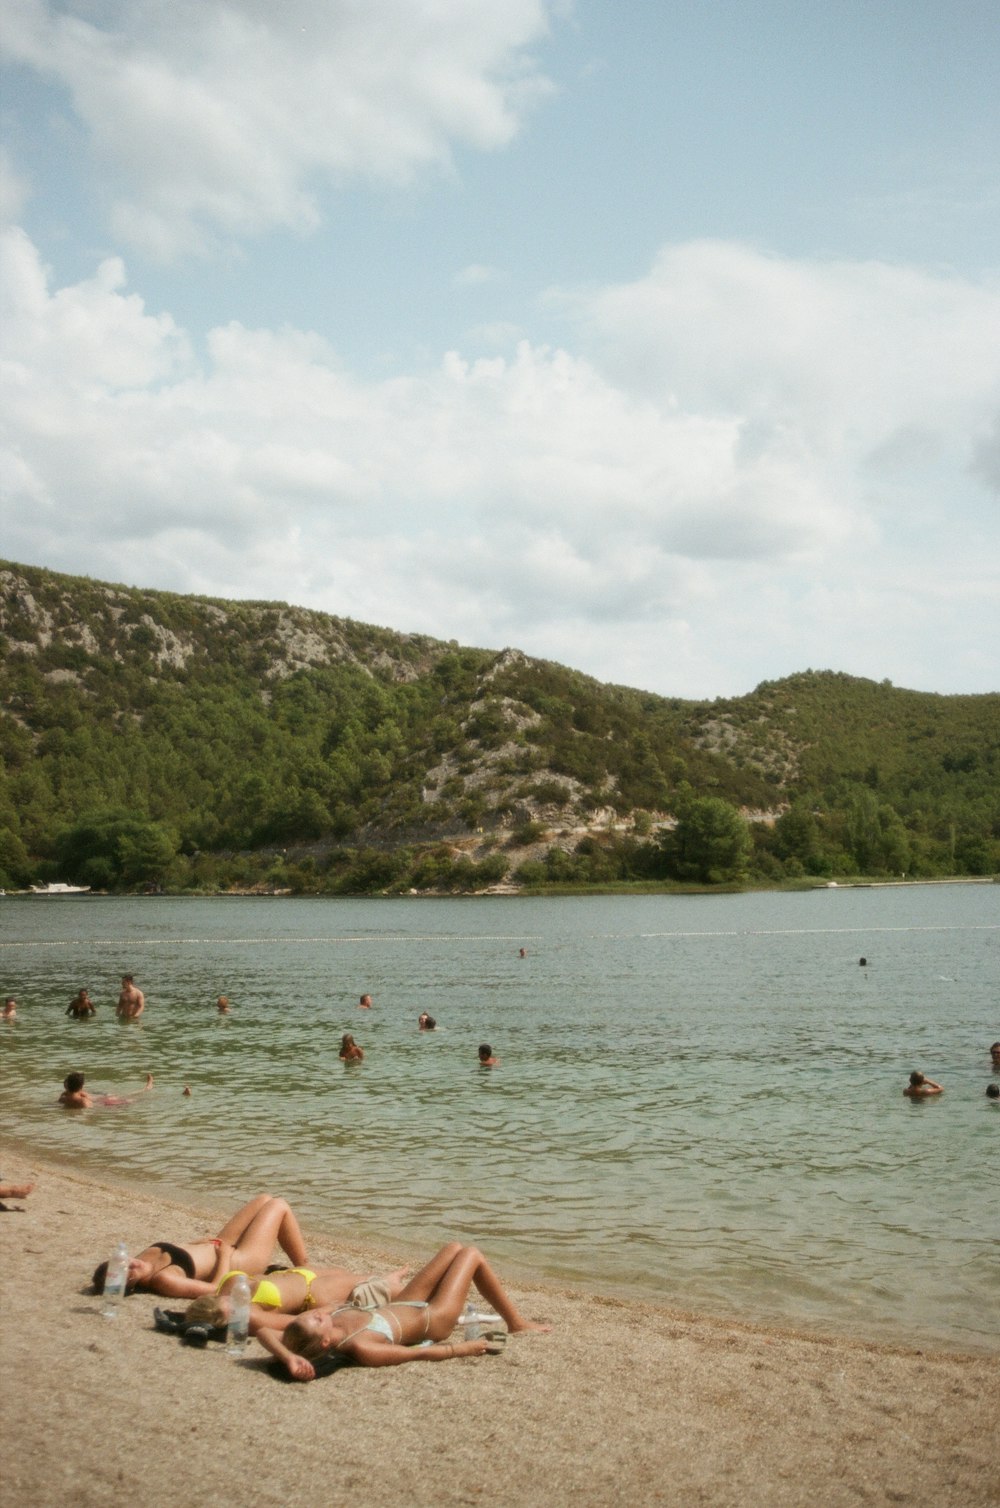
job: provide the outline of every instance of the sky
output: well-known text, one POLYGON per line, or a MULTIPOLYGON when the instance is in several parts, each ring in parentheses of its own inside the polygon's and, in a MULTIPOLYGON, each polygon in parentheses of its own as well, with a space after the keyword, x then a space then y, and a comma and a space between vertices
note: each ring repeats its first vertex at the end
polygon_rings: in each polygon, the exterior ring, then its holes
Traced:
POLYGON ((1000 8, 984 0, 392 0, 4 0, 0 36, 0 555, 9 560, 136 586, 230 598, 280 600, 409 632, 552 659, 607 681, 686 698, 728 697, 811 667, 945 693, 1000 690, 1000 8))

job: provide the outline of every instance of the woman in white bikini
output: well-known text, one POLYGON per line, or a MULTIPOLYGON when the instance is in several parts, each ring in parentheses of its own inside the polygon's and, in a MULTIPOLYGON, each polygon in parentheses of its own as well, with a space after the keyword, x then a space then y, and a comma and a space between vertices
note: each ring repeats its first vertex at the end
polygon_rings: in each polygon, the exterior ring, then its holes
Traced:
POLYGON ((305 1382, 317 1376, 313 1362, 334 1352, 362 1365, 381 1366, 419 1360, 437 1361, 486 1353, 491 1344, 488 1338, 448 1342, 462 1312, 471 1284, 498 1314, 510 1333, 547 1332, 552 1327, 526 1320, 501 1285, 498 1277, 478 1248, 449 1243, 407 1283, 396 1300, 369 1310, 316 1308, 292 1321, 281 1333, 265 1326, 258 1330, 257 1339, 285 1365, 292 1378, 305 1382))

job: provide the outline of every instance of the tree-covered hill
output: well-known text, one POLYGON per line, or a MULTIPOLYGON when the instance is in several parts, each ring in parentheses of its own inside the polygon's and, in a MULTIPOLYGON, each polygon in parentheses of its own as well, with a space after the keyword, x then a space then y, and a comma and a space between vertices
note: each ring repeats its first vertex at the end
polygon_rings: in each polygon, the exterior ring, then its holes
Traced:
POLYGON ((1000 696, 933 696, 827 672, 805 672, 735 699, 693 703, 610 685, 518 652, 468 648, 276 603, 227 601, 140 590, 0 562, 0 887, 61 878, 104 888, 268 886, 335 893, 673 879, 700 883, 845 874, 988 874, 1000 871, 1000 696))

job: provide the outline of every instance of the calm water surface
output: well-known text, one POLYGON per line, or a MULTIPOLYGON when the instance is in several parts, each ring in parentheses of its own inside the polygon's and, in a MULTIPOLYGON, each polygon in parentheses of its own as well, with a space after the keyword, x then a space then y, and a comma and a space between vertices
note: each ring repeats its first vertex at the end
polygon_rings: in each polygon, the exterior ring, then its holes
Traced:
POLYGON ((732 896, 367 901, 234 899, 0 899, 0 989, 19 998, 18 1021, 0 1027, 6 1127, 23 1145, 199 1200, 239 1200, 262 1187, 286 1194, 314 1226, 427 1252, 447 1236, 479 1241, 506 1267, 702 1310, 893 1338, 997 1346, 1000 1305, 1000 1105, 986 1099, 990 1042, 1000 1037, 1000 887, 940 886, 732 896), (64 1073, 78 1067, 96 1089, 133 1089, 149 1067, 158 1088, 127 1109, 68 1114, 53 1107, 64 1073), (112 1009, 121 971, 133 971, 148 1000, 141 1023, 117 1023, 112 1009), (946 1084, 945 1096, 913 1105, 900 1092, 913 1066, 946 1084), (80 984, 99 1002, 97 1020, 77 1023, 62 1013, 80 984), (366 1048, 365 1063, 348 1069, 336 1056, 346 1029, 366 1048), (499 1070, 480 1070, 475 1049, 486 1040, 503 1059, 499 1070), (232 997, 233 1016, 220 1019, 213 1004, 220 991, 232 997), (440 1021, 434 1035, 416 1031, 423 1009, 440 1021), (356 1007, 363 990, 375 996, 372 1012, 356 1007))

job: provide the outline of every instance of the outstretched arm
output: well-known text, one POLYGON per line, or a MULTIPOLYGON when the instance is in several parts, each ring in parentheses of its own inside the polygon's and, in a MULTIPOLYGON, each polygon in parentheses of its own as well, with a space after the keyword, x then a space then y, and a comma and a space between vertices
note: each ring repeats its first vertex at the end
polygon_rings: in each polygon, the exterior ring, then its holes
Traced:
POLYGON ((258 1304, 252 1304, 250 1309, 249 1332, 253 1336, 259 1336, 262 1331, 269 1330, 276 1332, 279 1336, 298 1316, 291 1314, 287 1314, 264 1307, 258 1304))
POLYGON ((389 1342, 374 1335, 362 1334, 352 1341, 347 1349, 356 1361, 365 1366, 386 1366, 415 1361, 447 1361, 455 1358, 485 1354, 490 1344, 485 1337, 453 1342, 434 1342, 429 1345, 406 1346, 389 1342))

